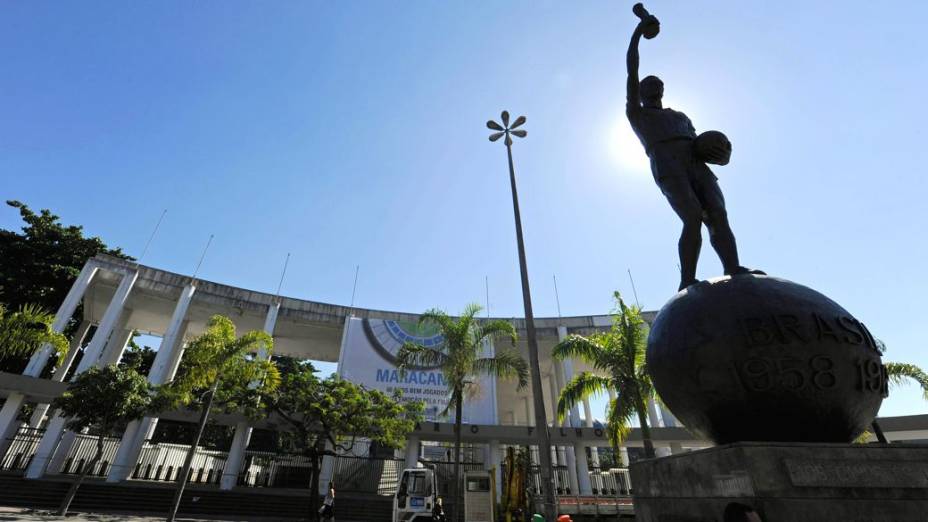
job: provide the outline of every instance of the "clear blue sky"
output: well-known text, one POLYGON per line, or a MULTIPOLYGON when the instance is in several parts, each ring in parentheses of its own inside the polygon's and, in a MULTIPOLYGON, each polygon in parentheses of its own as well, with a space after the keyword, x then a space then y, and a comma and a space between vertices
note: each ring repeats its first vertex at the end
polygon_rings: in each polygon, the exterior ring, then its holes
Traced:
MULTIPOLYGON (((521 316, 522 309, 504 146, 487 142, 484 122, 505 108, 528 117, 529 136, 514 146, 536 314, 557 315, 551 275, 557 274, 563 315, 607 313, 613 288, 632 296, 626 269, 634 273, 641 305, 657 308, 676 290, 678 222, 647 172, 645 157, 624 121, 624 53, 635 21, 628 2, 16 2, 0 4, 0 196, 47 208, 138 257, 163 208, 168 213, 143 263, 190 274, 210 233, 216 236, 200 274, 203 278, 263 291, 274 291, 286 253, 292 253, 284 294, 347 305, 356 266, 360 265, 357 306, 417 312, 436 305, 455 313, 469 301, 483 301, 486 275, 493 315, 521 316)), ((667 105, 687 112, 699 130, 723 129, 735 144, 732 163, 717 170, 745 264, 812 286, 841 303, 890 346, 887 358, 928 366, 922 329, 925 282, 926 112, 923 105, 928 45, 922 35, 928 4, 913 2, 890 9, 867 2, 650 2, 647 7, 662 20, 662 35, 642 44, 642 72, 664 78, 667 105)), ((912 387, 899 391, 884 405, 883 415, 926 412, 926 404, 912 387)), ((698 275, 709 278, 722 271, 707 241, 698 275)), ((0 227, 19 227, 17 213, 3 206, 0 227)))

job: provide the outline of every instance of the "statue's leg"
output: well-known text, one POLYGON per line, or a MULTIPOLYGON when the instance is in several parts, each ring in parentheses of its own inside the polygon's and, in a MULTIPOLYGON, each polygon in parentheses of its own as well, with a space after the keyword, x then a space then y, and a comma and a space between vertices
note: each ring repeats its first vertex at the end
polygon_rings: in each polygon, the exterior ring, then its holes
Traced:
POLYGON ((706 172, 695 184, 696 191, 705 211, 705 218, 710 237, 710 242, 717 253, 723 265, 724 273, 729 275, 739 272, 740 266, 735 237, 729 223, 723 195, 717 181, 713 174, 706 172))
POLYGON ((683 223, 683 229, 678 244, 681 273, 681 290, 697 281, 696 276, 697 263, 702 241, 701 230, 703 210, 699 200, 689 180, 684 176, 663 177, 658 183, 666 198, 683 223))

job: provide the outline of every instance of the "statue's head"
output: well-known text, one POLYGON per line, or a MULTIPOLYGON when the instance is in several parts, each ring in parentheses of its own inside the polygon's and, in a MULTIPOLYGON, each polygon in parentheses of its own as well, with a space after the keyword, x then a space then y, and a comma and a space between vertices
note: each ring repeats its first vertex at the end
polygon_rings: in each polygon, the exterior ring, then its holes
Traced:
POLYGON ((663 95, 664 89, 664 84, 658 77, 651 75, 644 78, 640 81, 640 96, 644 105, 659 105, 663 95))

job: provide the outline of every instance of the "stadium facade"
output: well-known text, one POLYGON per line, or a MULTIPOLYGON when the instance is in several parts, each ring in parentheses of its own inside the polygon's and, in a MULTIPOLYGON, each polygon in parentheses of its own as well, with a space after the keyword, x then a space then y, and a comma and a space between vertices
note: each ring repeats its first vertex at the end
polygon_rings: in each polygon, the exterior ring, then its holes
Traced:
MULTIPOLYGON (((387 392, 400 388, 408 400, 422 400, 426 406, 426 418, 409 437, 405 448, 387 456, 394 468, 415 467, 420 461, 447 462, 446 447, 455 434, 448 418, 441 416, 448 397, 443 375, 436 368, 404 373, 397 372, 395 354, 405 340, 429 346, 441 343, 440 337, 418 328, 416 314, 345 307, 257 292, 188 277, 100 254, 88 260, 59 309, 53 328, 62 331, 82 304, 72 348, 85 347, 76 367, 67 372, 78 349, 72 349, 68 361, 50 378, 40 378, 50 356, 48 349, 35 353, 22 375, 0 373, 0 392, 6 398, 0 413, 0 468, 22 470, 28 479, 75 471, 89 452, 91 437, 65 430, 65 420, 48 410, 48 403, 65 390, 64 375, 119 361, 134 331, 156 335, 162 339, 147 379, 157 385, 172 379, 182 358, 185 342, 203 332, 210 317, 219 313, 231 318, 239 331, 262 329, 274 337, 274 354, 336 363, 340 377, 387 392), (27 423, 22 416, 26 404, 34 407, 27 423)), ((536 319, 545 406, 555 449, 558 489, 565 494, 616 494, 617 489, 628 489, 612 470, 598 469, 600 448, 608 447, 602 426, 595 422, 588 402, 572 410, 563 422, 556 421, 554 406, 561 389, 577 372, 594 371, 579 361, 556 361, 551 356, 552 347, 568 334, 589 334, 610 328, 610 315, 536 319)), ((514 381, 483 377, 465 406, 463 435, 469 465, 499 472, 505 446, 533 444, 533 388, 518 389, 514 381)), ((281 478, 301 466, 299 459, 249 450, 252 430, 273 427, 266 421, 251 423, 239 415, 216 415, 215 422, 236 427, 229 449, 197 452, 195 481, 217 484, 222 489, 260 485, 297 485, 281 478)), ((109 440, 105 459, 93 472, 112 482, 131 480, 170 480, 185 446, 150 442, 160 418, 148 417, 129 425, 120 439, 109 440)), ((652 402, 648 407, 658 454, 676 453, 710 445, 689 435, 669 412, 652 402)), ((362 466, 350 459, 372 458, 375 449, 366 447, 342 460, 326 457, 321 484, 334 477, 348 481, 362 466)), ((927 419, 916 417, 886 419, 884 428, 895 439, 925 439, 927 419)), ((357 488, 384 488, 388 468, 379 463, 380 474, 357 488)), ((180 411, 161 414, 164 419, 194 421, 190 412, 180 411)), ((626 447, 641 448, 639 433, 634 429, 626 447)), ((521 339, 515 347, 527 358, 527 346, 521 339)), ((507 318, 521 331, 524 320, 507 318)), ((620 460, 627 465, 627 448, 623 448, 620 460)), ((495 347, 488 343, 484 353, 493 354, 495 347)), ((644 314, 647 321, 653 319, 653 312, 644 314)))

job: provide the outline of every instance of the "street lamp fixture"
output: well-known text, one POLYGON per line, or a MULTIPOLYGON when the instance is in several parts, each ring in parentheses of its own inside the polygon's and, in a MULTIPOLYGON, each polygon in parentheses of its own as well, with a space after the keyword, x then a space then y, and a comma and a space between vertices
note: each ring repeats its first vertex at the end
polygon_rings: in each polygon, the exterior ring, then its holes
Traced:
POLYGON ((521 220, 511 148, 513 143, 512 136, 523 138, 528 134, 526 130, 518 128, 526 122, 525 116, 520 116, 510 123, 510 113, 504 110, 501 114, 501 123, 491 120, 486 123, 487 127, 495 132, 488 137, 492 143, 505 136, 504 144, 506 146, 512 194, 524 306, 525 322, 529 354, 535 417, 535 433, 539 450, 539 458, 541 481, 541 492, 543 499, 545 520, 553 522, 556 515, 555 491, 551 453, 551 441, 545 412, 537 341, 534 323, 521 220))

